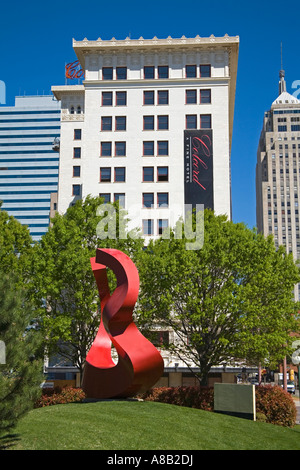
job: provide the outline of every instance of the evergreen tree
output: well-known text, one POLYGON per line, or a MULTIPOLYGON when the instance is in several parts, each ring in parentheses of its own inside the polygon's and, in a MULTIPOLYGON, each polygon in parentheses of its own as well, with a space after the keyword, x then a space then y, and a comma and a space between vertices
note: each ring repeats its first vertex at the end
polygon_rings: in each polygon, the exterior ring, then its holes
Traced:
POLYGON ((0 434, 6 433, 14 427, 20 417, 21 417, 32 408, 34 402, 41 392, 40 385, 43 379, 43 371, 42 362, 38 357, 40 351, 41 339, 33 324, 33 311, 29 305, 25 300, 24 290, 19 287, 17 281, 10 275, 5 274, 2 270, 0 274, 0 368, 0 434))

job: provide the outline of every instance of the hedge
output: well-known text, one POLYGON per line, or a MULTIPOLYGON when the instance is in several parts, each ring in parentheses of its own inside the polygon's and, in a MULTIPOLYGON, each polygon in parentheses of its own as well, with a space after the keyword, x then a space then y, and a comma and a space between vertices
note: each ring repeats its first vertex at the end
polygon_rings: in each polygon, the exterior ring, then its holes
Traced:
MULTIPOLYGON (((293 399, 288 392, 284 391, 280 386, 272 385, 261 386, 255 387, 256 395, 256 406, 257 420, 277 425, 289 427, 293 427, 296 423, 297 410, 293 399)), ((139 396, 146 401, 153 401, 195 408, 210 411, 214 411, 214 391, 213 387, 162 387, 155 388, 139 396)))
POLYGON ((82 402, 85 397, 84 391, 80 388, 66 387, 62 389, 58 388, 54 389, 44 389, 41 397, 37 400, 35 404, 35 408, 37 408, 59 404, 64 404, 78 402, 82 402))

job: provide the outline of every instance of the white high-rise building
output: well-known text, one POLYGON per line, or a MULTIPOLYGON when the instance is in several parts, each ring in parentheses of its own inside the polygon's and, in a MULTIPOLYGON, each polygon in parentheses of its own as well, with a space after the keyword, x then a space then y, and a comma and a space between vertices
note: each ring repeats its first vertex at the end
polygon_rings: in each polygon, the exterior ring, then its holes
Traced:
POLYGON ((211 37, 153 39, 97 40, 73 41, 74 50, 85 75, 82 85, 77 84, 52 87, 53 94, 61 103, 61 129, 58 204, 58 211, 63 214, 77 198, 85 198, 88 194, 103 196, 105 201, 118 201, 128 212, 132 227, 140 227, 145 238, 159 236, 164 228, 175 224, 179 217, 184 215, 184 204, 202 204, 213 209, 218 214, 227 214, 231 219, 231 190, 230 157, 234 109, 239 41, 239 37, 211 37))

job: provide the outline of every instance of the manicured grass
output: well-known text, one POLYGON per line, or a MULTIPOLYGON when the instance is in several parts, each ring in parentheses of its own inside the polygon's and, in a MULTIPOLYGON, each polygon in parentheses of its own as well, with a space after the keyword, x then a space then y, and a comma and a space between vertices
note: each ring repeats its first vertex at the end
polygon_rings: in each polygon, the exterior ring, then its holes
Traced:
POLYGON ((291 450, 300 450, 300 426, 290 429, 264 423, 250 421, 205 411, 153 402, 123 401, 99 401, 101 402, 58 405, 33 410, 21 420, 14 431, 16 439, 9 449, 18 450, 291 450))

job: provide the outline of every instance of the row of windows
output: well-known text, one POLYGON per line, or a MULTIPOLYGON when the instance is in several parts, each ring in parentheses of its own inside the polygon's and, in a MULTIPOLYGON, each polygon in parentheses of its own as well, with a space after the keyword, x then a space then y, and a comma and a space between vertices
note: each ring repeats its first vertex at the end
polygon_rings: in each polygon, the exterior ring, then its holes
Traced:
MULTIPOLYGON (((278 132, 285 132, 289 129, 287 129, 287 125, 278 125, 278 132)), ((291 131, 300 131, 300 125, 296 124, 292 124, 291 127, 291 131)))
MULTIPOLYGON (((191 65, 185 65, 185 78, 206 78, 211 76, 211 64, 203 64, 199 66, 193 64, 191 65)), ((155 66, 143 66, 143 73, 144 79, 169 79, 169 66, 165 65, 161 65, 156 68, 155 66)), ((115 79, 118 80, 127 80, 127 67, 123 66, 124 67, 116 67, 114 71, 114 67, 102 67, 102 79, 110 81, 115 79)))
MULTIPOLYGON (((169 206, 169 193, 165 192, 160 192, 156 194, 156 202, 157 208, 168 208, 169 206)), ((155 193, 143 193, 142 196, 142 207, 145 208, 154 208, 155 206, 155 193)), ((98 195, 104 199, 104 203, 108 203, 112 202, 112 197, 111 193, 101 193, 98 195)), ((121 203, 125 203, 125 195, 124 193, 114 193, 114 201, 116 201, 116 194, 119 201, 120 198, 119 195, 124 194, 124 198, 123 198, 121 203)), ((126 205, 125 204, 122 206, 124 207, 126 205)))
MULTIPOLYGON (((143 105, 155 105, 155 103, 158 105, 169 105, 169 90, 158 90, 156 93, 156 100, 155 97, 155 90, 148 90, 143 92, 143 105)), ((190 90, 185 90, 185 104, 197 104, 199 96, 199 104, 211 104, 211 89, 203 89, 199 90, 199 95, 196 89, 190 90)), ((115 94, 115 106, 127 106, 127 91, 117 91, 115 94)), ((113 92, 109 91, 103 91, 101 105, 104 106, 113 106, 113 92)), ((81 108, 78 106, 77 111, 78 115, 81 113, 81 108)), ((71 114, 74 114, 74 108, 72 105, 71 110, 71 114)))
MULTIPOLYGON (((143 141, 142 152, 142 156, 154 156, 155 154, 158 156, 169 156, 169 141, 157 141, 155 146, 155 141, 143 141)), ((109 141, 104 141, 106 142, 101 142, 100 147, 100 157, 109 157, 113 156, 112 150, 113 148, 113 142, 109 141)), ((126 156, 126 142, 120 141, 114 142, 114 156, 126 156)), ((78 156, 82 152, 76 152, 78 156)), ((77 156, 76 159, 81 157, 77 156)))
MULTIPOLYGON (((100 167, 100 182, 104 183, 113 182, 126 182, 126 167, 116 167, 112 169, 111 167, 100 167)), ((156 182, 168 182, 169 178, 169 170, 168 166, 160 166, 156 168, 156 182)), ((143 167, 142 174, 142 182, 154 182, 155 171, 153 167, 143 167)), ((73 177, 81 177, 81 167, 77 165, 73 167, 73 177)))
MULTIPOLYGON (((211 114, 202 114, 199 116, 196 114, 185 115, 185 129, 197 129, 199 125, 199 129, 207 129, 212 127, 212 121, 211 114)), ((156 120, 154 115, 143 116, 143 130, 169 130, 169 115, 162 115, 156 116, 156 120)), ((101 116, 101 131, 105 132, 110 131, 126 131, 127 121, 125 116, 119 116, 115 117, 114 126, 113 130, 113 116, 101 116)), ((81 140, 82 136, 82 132, 81 129, 74 129, 74 140, 81 140)))
MULTIPOLYGON (((126 156, 126 142, 120 141, 114 142, 114 155, 113 152, 113 142, 110 141, 100 142, 100 156, 103 157, 122 156, 126 156)), ((169 141, 156 141, 156 156, 169 156, 169 141)), ((142 156, 155 156, 155 141, 143 141, 142 152, 142 156)), ((81 159, 81 147, 73 147, 73 158, 77 159, 81 159)))

